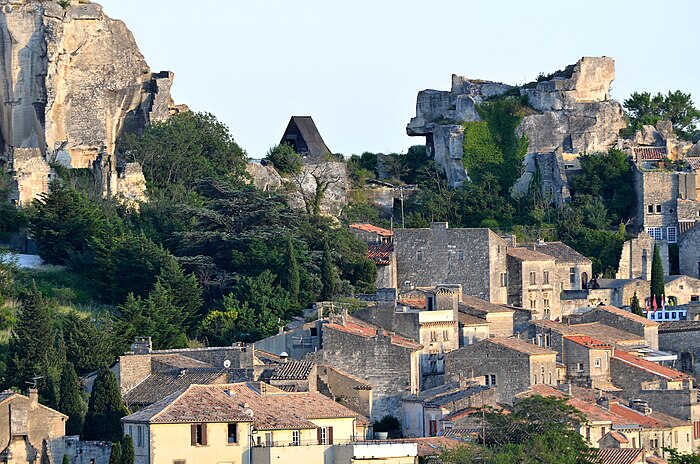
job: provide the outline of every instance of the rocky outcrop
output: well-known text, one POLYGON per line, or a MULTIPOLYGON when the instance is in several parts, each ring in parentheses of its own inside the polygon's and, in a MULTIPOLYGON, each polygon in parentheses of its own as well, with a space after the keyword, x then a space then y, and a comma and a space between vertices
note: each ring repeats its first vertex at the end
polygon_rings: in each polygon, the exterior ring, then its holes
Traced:
POLYGON ((282 179, 279 173, 270 165, 263 165, 263 163, 251 161, 246 165, 246 172, 250 178, 250 183, 260 190, 267 191, 274 190, 282 186, 282 179))
POLYGON ((609 92, 610 85, 614 78, 614 59, 605 57, 584 57, 575 64, 538 82, 519 87, 488 81, 469 79, 453 75, 451 91, 424 90, 418 94, 416 115, 407 126, 408 135, 425 136, 428 151, 445 170, 449 181, 454 186, 459 186, 467 177, 462 162, 463 131, 462 123, 472 121, 481 121, 475 106, 488 99, 509 92, 527 96, 534 114, 525 116, 517 130, 518 135, 526 135, 529 143, 528 150, 530 154, 559 152, 565 154, 575 154, 586 152, 605 151, 617 143, 619 130, 626 126, 621 105, 610 99, 609 92))
POLYGON ((19 176, 18 160, 13 153, 18 149, 34 149, 34 163, 43 172, 49 162, 57 162, 73 168, 91 168, 99 157, 103 158, 97 165, 110 167, 111 171, 100 175, 115 178, 116 184, 104 183, 112 189, 103 193, 113 195, 118 194, 119 170, 123 179, 130 176, 115 158, 115 141, 122 131, 140 131, 148 122, 166 119, 175 109, 169 92, 173 77, 172 73, 152 73, 139 50, 132 35, 123 22, 109 18, 98 3, 73 2, 65 7, 51 1, 25 0, 0 0, 0 99, 0 132, 2 147, 0 157, 17 177, 19 202, 26 203, 38 192, 45 191, 45 186, 34 182, 40 178, 40 174, 19 176))

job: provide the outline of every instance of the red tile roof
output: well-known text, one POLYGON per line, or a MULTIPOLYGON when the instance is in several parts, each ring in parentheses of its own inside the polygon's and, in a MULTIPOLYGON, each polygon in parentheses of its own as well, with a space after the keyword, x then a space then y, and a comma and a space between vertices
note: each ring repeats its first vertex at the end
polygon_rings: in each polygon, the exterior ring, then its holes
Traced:
POLYGON ((587 400, 577 396, 576 388, 575 387, 573 396, 569 396, 554 387, 543 384, 538 384, 530 387, 530 389, 518 395, 518 397, 526 397, 534 395, 546 396, 551 396, 561 398, 567 398, 567 404, 574 407, 584 415, 586 419, 592 422, 605 422, 617 425, 632 425, 637 423, 632 421, 632 424, 627 420, 620 416, 598 405, 594 402, 587 400))
POLYGON ((586 335, 568 335, 564 337, 564 338, 587 348, 612 349, 611 345, 610 345, 586 335))
POLYGON ((622 350, 615 350, 612 357, 626 364, 645 371, 663 378, 667 380, 671 380, 673 381, 690 379, 689 375, 668 367, 662 366, 656 363, 644 359, 622 350))
POLYGON ((390 258, 391 254, 393 251, 393 244, 389 243, 382 243, 380 244, 368 244, 368 249, 367 258, 375 262, 376 265, 389 265, 391 261, 390 258))
POLYGON ((591 449, 588 453, 590 462, 597 464, 638 464, 643 462, 644 453, 644 449, 624 448, 611 448, 607 449, 591 449))
POLYGON ((324 325, 324 328, 337 330, 366 338, 372 338, 377 336, 378 329, 382 335, 390 337, 392 345, 418 350, 424 348, 421 344, 408 338, 403 337, 391 332, 388 332, 382 328, 366 323, 350 316, 346 316, 345 324, 334 322, 330 322, 324 325))
POLYGON ((609 432, 610 436, 615 439, 618 443, 628 443, 629 441, 621 432, 614 430, 613 430, 609 432))
POLYGON ((437 437, 422 437, 409 440, 410 441, 415 441, 417 445, 417 457, 422 457, 435 456, 440 454, 446 450, 450 450, 459 446, 463 445, 463 443, 457 439, 441 436, 437 437))
POLYGON ((402 298, 398 301, 402 304, 415 308, 421 309, 425 309, 426 307, 426 302, 425 298, 402 298))
POLYGON ((367 232, 374 233, 383 237, 391 237, 395 234, 393 231, 386 229, 367 223, 355 223, 348 226, 351 228, 367 232))
POLYGON ((610 402, 610 411, 615 414, 639 425, 645 428, 652 428, 656 429, 663 428, 670 428, 682 426, 691 426, 691 423, 673 417, 665 414, 653 411, 652 413, 646 415, 629 407, 628 407, 617 402, 610 402))
POLYGON ((666 147, 634 147, 633 150, 636 155, 641 156, 641 160, 661 160, 667 156, 667 152, 666 147))

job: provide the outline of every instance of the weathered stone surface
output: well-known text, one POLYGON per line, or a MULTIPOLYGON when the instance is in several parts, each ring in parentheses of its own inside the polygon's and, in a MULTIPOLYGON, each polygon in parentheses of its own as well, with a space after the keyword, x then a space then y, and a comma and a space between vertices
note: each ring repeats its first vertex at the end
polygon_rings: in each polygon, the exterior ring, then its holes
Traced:
MULTIPOLYGON (((621 105, 609 99, 609 87, 614 78, 614 59, 605 57, 584 57, 578 62, 557 73, 549 80, 520 88, 520 94, 528 97, 529 104, 536 113, 524 117, 517 131, 518 136, 526 135, 529 142, 529 153, 548 153, 557 151, 574 154, 585 152, 606 151, 617 143, 619 130, 626 126, 621 105)), ((418 93, 416 115, 407 126, 407 134, 413 136, 425 136, 428 152, 445 171, 452 186, 458 186, 468 178, 461 161, 463 136, 461 129, 462 122, 481 121, 475 106, 487 99, 507 92, 515 87, 504 84, 467 78, 453 75, 451 91, 426 90, 418 93)))
MULTIPOLYGON (((13 148, 34 148, 43 161, 55 160, 74 168, 90 168, 101 152, 114 158, 116 138, 124 130, 140 130, 151 120, 165 120, 173 106, 169 91, 173 79, 170 73, 152 74, 137 46, 132 35, 123 22, 109 18, 98 4, 73 2, 65 8, 54 2, 33 0, 15 1, 0 0, 3 13, 0 17, 0 131, 3 144, 1 158, 6 160, 11 172, 18 171, 11 154, 13 148)), ((36 184, 26 188, 19 186, 20 192, 41 192, 43 187, 36 184)), ((25 203, 33 199, 20 194, 19 202, 25 203)), ((115 174, 118 162, 113 161, 111 165, 115 174)))
POLYGON ((282 179, 289 191, 288 201, 291 207, 304 208, 310 213, 314 213, 310 210, 315 200, 317 189, 320 185, 323 191, 320 202, 320 213, 328 216, 339 217, 343 209, 347 204, 347 165, 342 162, 329 162, 324 161, 304 164, 301 173, 290 178, 282 179))
POLYGON ((269 165, 265 166, 256 162, 249 162, 246 167, 246 171, 251 178, 250 182, 259 189, 266 191, 274 190, 282 186, 282 178, 273 167, 269 165))

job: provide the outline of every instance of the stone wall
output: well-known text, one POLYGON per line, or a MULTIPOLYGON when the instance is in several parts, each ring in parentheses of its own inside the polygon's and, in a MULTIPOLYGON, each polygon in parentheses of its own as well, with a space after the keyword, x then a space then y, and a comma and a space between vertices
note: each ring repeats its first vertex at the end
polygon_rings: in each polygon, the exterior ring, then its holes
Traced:
POLYGON ((556 319, 561 317, 560 291, 557 284, 559 280, 554 259, 547 261, 523 261, 508 255, 508 271, 509 275, 508 282, 508 304, 519 307, 528 309, 533 311, 533 317, 540 319, 556 319), (531 273, 535 273, 535 284, 531 283, 530 279, 531 273), (546 271, 549 277, 548 283, 544 283, 544 275, 546 271))
POLYGON ((669 274, 669 264, 668 242, 664 240, 655 241, 647 232, 643 231, 634 238, 624 242, 616 276, 619 279, 635 279, 640 278, 646 280, 651 280, 651 270, 655 245, 659 248, 659 252, 663 263, 666 263, 664 270, 665 275, 669 274))
POLYGON ((372 416, 372 389, 366 382, 342 372, 329 366, 324 366, 319 367, 319 374, 328 387, 334 401, 339 403, 366 417, 372 416))
POLYGON ((396 311, 394 304, 380 304, 375 306, 369 306, 353 313, 353 317, 402 335, 409 338, 416 340, 420 337, 420 329, 418 311, 408 311, 406 312, 396 311))
POLYGON ((488 229, 450 229, 447 223, 433 223, 430 228, 418 229, 396 229, 394 243, 397 262, 397 276, 398 286, 408 282, 415 287, 429 287, 441 284, 461 284, 463 294, 473 296, 490 302, 505 303, 507 298, 506 287, 500 287, 500 274, 506 272, 506 258, 507 242, 488 229))
POLYGON ((360 378, 372 385, 373 404, 371 418, 373 420, 379 419, 388 414, 398 418, 401 410, 401 399, 404 394, 416 393, 418 385, 419 367, 418 352, 412 349, 392 344, 390 337, 380 334, 367 338, 336 329, 329 329, 327 325, 324 329, 323 354, 323 363, 360 378))
POLYGON ((587 388, 595 388, 601 385, 609 385, 611 380, 610 373, 610 361, 611 349, 595 348, 583 346, 564 337, 563 342, 563 350, 562 354, 563 362, 566 366, 567 377, 573 384, 587 388), (580 370, 578 364, 582 365, 580 370), (598 360, 598 366, 595 360, 598 360))
POLYGON ((644 337, 647 342, 652 349, 658 349, 658 332, 659 324, 653 321, 645 320, 647 319, 629 313, 627 317, 616 314, 616 312, 609 311, 602 308, 595 308, 582 314, 576 318, 572 318, 572 323, 577 323, 600 322, 603 324, 644 337))
POLYGON ((686 275, 697 278, 700 278, 700 229, 697 225, 681 236, 679 244, 679 261, 680 273, 686 275))
POLYGON ((659 349, 677 355, 678 359, 675 363, 674 367, 682 372, 691 373, 694 377, 696 383, 700 384, 700 322, 694 321, 689 321, 681 323, 676 323, 662 324, 659 331, 659 349))

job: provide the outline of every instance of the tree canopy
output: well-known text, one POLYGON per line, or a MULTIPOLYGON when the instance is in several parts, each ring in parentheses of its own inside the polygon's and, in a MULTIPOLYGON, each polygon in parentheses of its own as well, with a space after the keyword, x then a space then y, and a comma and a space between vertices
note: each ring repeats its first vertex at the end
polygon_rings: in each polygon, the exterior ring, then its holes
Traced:
POLYGON ((634 131, 639 130, 644 125, 654 125, 660 120, 670 120, 676 133, 683 139, 690 140, 698 131, 697 124, 700 119, 700 111, 695 107, 690 95, 677 90, 664 95, 660 93, 653 95, 648 92, 634 92, 622 103, 629 116, 629 130, 634 131))

